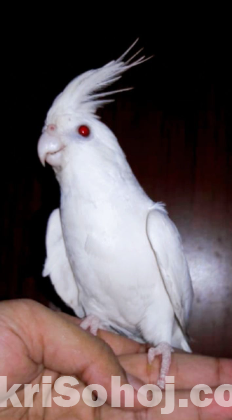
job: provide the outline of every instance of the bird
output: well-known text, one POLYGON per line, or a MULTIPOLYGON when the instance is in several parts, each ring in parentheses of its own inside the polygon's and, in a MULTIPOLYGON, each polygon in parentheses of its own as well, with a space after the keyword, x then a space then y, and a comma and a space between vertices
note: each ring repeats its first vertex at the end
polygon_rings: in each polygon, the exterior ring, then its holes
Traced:
POLYGON ((163 202, 155 202, 147 195, 135 176, 117 139, 111 130, 97 117, 96 110, 112 100, 108 97, 129 88, 107 91, 107 88, 119 79, 127 71, 151 58, 140 54, 142 49, 128 58, 138 39, 117 59, 97 69, 87 71, 73 79, 55 99, 47 114, 43 130, 38 142, 38 156, 43 165, 48 164, 52 167, 60 187, 60 206, 51 213, 48 221, 46 235, 46 258, 42 275, 49 276, 57 293, 66 304, 72 308, 77 317, 82 318, 81 327, 95 335, 100 328, 121 334, 141 343, 148 343, 148 361, 151 365, 157 355, 161 355, 161 366, 157 385, 163 389, 165 385, 165 378, 169 371, 173 348, 191 352, 188 342, 187 330, 193 298, 192 282, 180 235, 175 225, 169 217, 163 202))

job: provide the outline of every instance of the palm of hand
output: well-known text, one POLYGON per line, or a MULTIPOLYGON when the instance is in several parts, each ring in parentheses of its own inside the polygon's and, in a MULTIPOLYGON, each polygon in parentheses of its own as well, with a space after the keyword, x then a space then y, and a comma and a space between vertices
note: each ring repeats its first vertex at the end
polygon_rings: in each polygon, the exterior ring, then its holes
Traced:
MULTIPOLYGON (((43 376, 51 377, 52 390, 51 395, 52 407, 43 407, 41 393, 35 393, 33 400, 33 407, 24 407, 24 390, 22 386, 16 394, 23 407, 13 407, 9 403, 7 408, 0 408, 0 419, 25 419, 30 420, 35 418, 48 420, 61 419, 93 420, 97 418, 103 420, 107 419, 136 420, 162 419, 161 407, 165 407, 165 395, 162 401, 157 407, 147 408, 140 407, 135 394, 135 409, 115 408, 110 407, 110 375, 121 376, 121 384, 128 383, 125 371, 134 377, 129 380, 137 390, 144 383, 156 383, 159 371, 159 359, 150 367, 147 363, 146 347, 125 338, 103 331, 99 333, 101 339, 92 336, 79 328, 77 319, 64 314, 54 313, 36 302, 22 301, 1 302, 0 331, 0 354, 1 376, 7 376, 8 389, 14 384, 38 384, 41 390, 43 376), (58 395, 53 386, 56 380, 64 376, 75 376, 79 382, 75 387, 81 396, 86 385, 95 383, 103 385, 108 394, 107 402, 99 408, 89 407, 81 398, 77 404, 70 408, 58 406, 52 399, 58 395)), ((232 407, 226 408, 219 406, 214 400, 209 407, 200 409, 196 407, 189 401, 188 408, 180 408, 178 403, 179 399, 189 399, 190 390, 197 384, 205 383, 213 389, 222 384, 231 383, 232 371, 232 360, 216 359, 193 355, 174 353, 172 360, 170 375, 175 377, 175 409, 169 416, 170 420, 182 418, 211 420, 218 418, 225 420, 232 418, 232 407)))

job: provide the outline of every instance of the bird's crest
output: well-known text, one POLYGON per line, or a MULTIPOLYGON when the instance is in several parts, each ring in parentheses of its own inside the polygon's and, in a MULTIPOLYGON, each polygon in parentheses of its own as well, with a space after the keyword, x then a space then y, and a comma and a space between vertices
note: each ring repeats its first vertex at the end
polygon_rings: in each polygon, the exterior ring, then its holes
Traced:
POLYGON ((138 38, 127 50, 124 54, 117 59, 110 62, 104 66, 98 69, 88 71, 80 75, 71 81, 61 93, 55 99, 47 115, 47 122, 52 116, 56 115, 69 114, 69 113, 74 114, 78 112, 95 114, 96 110, 105 104, 114 101, 111 99, 106 99, 106 97, 112 94, 132 89, 133 88, 128 88, 112 91, 100 92, 116 81, 121 77, 123 73, 131 68, 140 64, 150 59, 151 57, 146 58, 142 56, 134 60, 142 50, 142 48, 131 57, 125 61, 124 60, 127 55, 138 41, 138 38))

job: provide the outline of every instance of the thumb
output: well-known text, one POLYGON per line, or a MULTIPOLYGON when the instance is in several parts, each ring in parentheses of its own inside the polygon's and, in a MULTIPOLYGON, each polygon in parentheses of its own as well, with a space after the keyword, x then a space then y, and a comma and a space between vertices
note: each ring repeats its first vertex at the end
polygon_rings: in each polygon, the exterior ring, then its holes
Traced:
MULTIPOLYGON (((44 306, 34 301, 28 300, 15 300, 1 303, 1 318, 4 319, 5 327, 9 327, 15 341, 14 346, 15 348, 17 340, 20 340, 20 351, 23 352, 21 360, 28 358, 30 362, 34 363, 33 369, 30 367, 31 372, 26 372, 27 379, 36 372, 35 365, 49 369, 58 372, 63 375, 74 375, 81 379, 85 384, 98 384, 103 386, 107 393, 107 402, 111 403, 111 376, 115 376, 120 377, 121 386, 128 383, 125 372, 111 349, 103 340, 88 333, 44 306)), ((135 408, 140 406, 136 397, 136 391, 134 391, 135 403, 135 408)), ((121 407, 124 407, 124 393, 121 393, 121 407)), ((13 367, 18 380, 17 365, 13 367)), ((24 366, 24 377, 25 375, 25 365, 32 366, 26 363, 24 366)))

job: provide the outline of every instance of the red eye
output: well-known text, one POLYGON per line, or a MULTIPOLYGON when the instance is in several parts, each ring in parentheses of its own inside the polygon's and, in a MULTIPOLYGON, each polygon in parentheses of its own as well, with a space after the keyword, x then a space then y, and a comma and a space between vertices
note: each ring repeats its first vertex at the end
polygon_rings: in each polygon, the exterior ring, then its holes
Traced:
POLYGON ((85 125, 80 125, 82 126, 79 126, 77 130, 78 130, 78 133, 84 137, 88 137, 90 135, 90 131, 89 127, 85 125))

